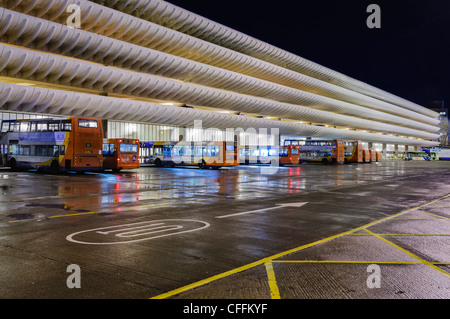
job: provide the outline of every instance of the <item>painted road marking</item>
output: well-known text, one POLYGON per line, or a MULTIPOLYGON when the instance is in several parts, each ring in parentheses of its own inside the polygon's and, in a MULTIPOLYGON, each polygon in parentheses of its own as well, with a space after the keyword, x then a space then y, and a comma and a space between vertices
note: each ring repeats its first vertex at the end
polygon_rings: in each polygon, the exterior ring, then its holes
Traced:
POLYGON ((255 210, 243 212, 231 214, 219 216, 214 217, 216 218, 226 218, 231 217, 248 214, 277 209, 285 207, 300 207, 308 203, 309 202, 299 202, 297 203, 277 204, 277 206, 269 208, 266 208, 255 210))
POLYGON ((215 281, 252 268, 268 263, 272 263, 274 260, 295 252, 297 252, 316 245, 327 242, 340 237, 354 233, 358 231, 364 230, 369 227, 390 219, 394 218, 411 211, 416 210, 429 205, 443 199, 450 197, 450 193, 441 197, 411 208, 375 221, 348 231, 332 236, 307 244, 282 252, 233 269, 204 279, 175 289, 159 295, 151 297, 151 299, 165 299, 176 295, 210 283, 215 281))
POLYGON ((404 252, 414 258, 415 258, 420 261, 424 264, 440 272, 450 278, 450 274, 429 262, 425 260, 405 249, 388 240, 381 236, 374 233, 367 229, 363 229, 365 231, 377 238, 400 250, 400 251, 404 252))
POLYGON ((89 215, 107 213, 113 213, 127 211, 137 211, 147 209, 154 209, 158 208, 172 205, 172 202, 161 202, 152 204, 144 205, 138 205, 127 207, 118 207, 113 209, 98 211, 83 212, 79 213, 74 213, 59 215, 54 215, 46 217, 42 216, 43 217, 30 218, 18 220, 10 220, 9 223, 23 222, 30 221, 39 221, 47 219, 59 218, 64 217, 69 217, 85 215, 89 215))
POLYGON ((209 223, 203 221, 187 219, 166 219, 164 220, 157 220, 111 226, 85 230, 71 234, 66 237, 68 241, 81 244, 96 245, 121 244, 137 242, 175 235, 202 230, 209 227, 209 223))
POLYGON ((272 262, 269 262, 265 263, 266 272, 268 277, 268 281, 270 289, 271 297, 273 299, 281 299, 277 283, 276 282, 275 272, 274 271, 272 262))

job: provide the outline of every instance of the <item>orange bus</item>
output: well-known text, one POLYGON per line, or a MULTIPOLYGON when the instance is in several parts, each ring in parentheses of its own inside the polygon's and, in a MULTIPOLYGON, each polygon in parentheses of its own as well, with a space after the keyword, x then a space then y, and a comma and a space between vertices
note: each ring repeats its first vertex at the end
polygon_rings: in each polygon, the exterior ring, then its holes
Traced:
POLYGON ((336 139, 334 140, 298 140, 299 146, 299 162, 319 162, 324 164, 333 163, 343 164, 345 160, 345 145, 343 139, 336 139))
POLYGON ((239 145, 239 156, 240 164, 246 164, 244 165, 253 164, 270 164, 279 154, 278 147, 274 146, 262 145, 239 145))
POLYGON ((362 163, 363 161, 363 155, 362 142, 360 141, 355 141, 351 142, 345 142, 345 163, 362 163))
POLYGON ((118 172, 123 169, 134 169, 140 167, 139 154, 139 149, 140 143, 138 139, 111 138, 109 139, 105 139, 103 145, 103 169, 110 169, 114 172, 118 172))
POLYGON ((368 149, 364 149, 363 152, 363 162, 366 163, 370 163, 371 161, 371 155, 369 150, 368 149))
POLYGON ((382 160, 382 153, 378 151, 376 151, 376 160, 377 162, 381 162, 382 160))
POLYGON ((301 142, 300 140, 289 139, 285 139, 284 142, 280 152, 279 162, 280 166, 287 165, 296 165, 300 163, 300 148, 299 146, 301 142))
POLYGON ((227 142, 223 141, 217 142, 182 142, 144 142, 145 148, 149 148, 148 152, 150 159, 150 163, 160 167, 166 165, 173 167, 178 166, 197 166, 202 169, 207 168, 217 169, 221 167, 230 167, 239 165, 239 151, 237 142, 227 142))
MULTIPOLYGON (((287 142, 285 141, 286 146, 277 147, 264 145, 265 146, 250 146, 246 145, 239 148, 239 157, 241 164, 272 164, 277 161, 279 166, 290 165, 294 165, 299 164, 298 146, 290 145, 290 141, 287 142)), ((298 145, 298 141, 293 141, 294 145, 296 142, 298 145)))
POLYGON ((103 130, 101 120, 87 117, 68 117, 66 118, 55 118, 12 120, 3 120, 1 128, 2 134, 0 141, 3 165, 10 166, 13 170, 20 169, 26 169, 49 170, 55 174, 61 171, 99 171, 103 170, 102 154, 103 130))
POLYGON ((377 155, 375 150, 371 149, 369 150, 370 158, 371 162, 377 162, 377 155))

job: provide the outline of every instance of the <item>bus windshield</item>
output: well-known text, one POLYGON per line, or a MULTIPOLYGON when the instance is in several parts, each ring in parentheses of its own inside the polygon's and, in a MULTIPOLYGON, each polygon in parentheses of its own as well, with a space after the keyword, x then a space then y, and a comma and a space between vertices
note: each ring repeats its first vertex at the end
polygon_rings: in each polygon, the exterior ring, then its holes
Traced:
POLYGON ((136 144, 120 144, 120 152, 123 153, 137 153, 138 151, 138 145, 136 144))

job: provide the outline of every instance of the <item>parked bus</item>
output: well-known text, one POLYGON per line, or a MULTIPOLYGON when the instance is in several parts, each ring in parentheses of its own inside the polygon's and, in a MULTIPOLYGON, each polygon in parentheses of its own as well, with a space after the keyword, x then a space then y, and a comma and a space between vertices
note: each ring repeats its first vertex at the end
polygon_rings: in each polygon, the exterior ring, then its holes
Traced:
POLYGON ((239 145, 239 154, 240 164, 269 164, 279 156, 279 151, 277 147, 268 146, 250 145, 239 145))
POLYGON ((376 151, 376 158, 377 162, 381 162, 382 160, 382 153, 378 151, 376 151))
POLYGON ((104 139, 103 146, 103 168, 112 170, 114 172, 118 172, 123 169, 134 169, 140 167, 139 154, 139 149, 140 143, 138 139, 109 138, 111 139, 104 139))
POLYGON ((217 169, 221 167, 229 167, 239 165, 238 142, 146 142, 141 145, 148 149, 149 159, 149 164, 154 164, 158 167, 166 165, 173 166, 197 166, 200 168, 212 168, 217 169))
POLYGON ((376 151, 372 149, 369 149, 370 159, 371 162, 377 162, 377 158, 376 151))
POLYGON ((279 159, 279 164, 280 166, 289 165, 296 165, 300 163, 299 156, 299 146, 295 145, 294 146, 295 142, 294 140, 291 145, 286 145, 286 140, 285 142, 285 146, 282 146, 280 150, 279 159))
POLYGON ((435 152, 427 152, 423 151, 421 152, 405 152, 404 156, 404 160, 410 161, 411 160, 429 160, 427 161, 434 160, 438 160, 438 154, 435 152))
POLYGON ((361 141, 357 141, 347 142, 347 141, 343 144, 345 144, 345 163, 362 163, 363 161, 363 152, 362 143, 361 141))
POLYGON ((344 141, 340 139, 335 140, 297 140, 299 149, 299 163, 308 162, 320 162, 324 164, 332 163, 336 163, 343 164, 345 160, 345 148, 344 141))
POLYGON ((430 149, 423 149, 423 152, 429 153, 430 154, 434 152, 436 155, 438 160, 450 160, 450 149, 444 148, 432 148, 430 149))
POLYGON ((366 163, 371 163, 371 155, 369 150, 368 149, 364 149, 363 152, 363 162, 366 163))
POLYGON ((239 158, 241 164, 272 164, 276 161, 280 166, 289 165, 294 165, 299 164, 299 160, 298 153, 299 153, 298 146, 293 146, 293 145, 277 147, 271 146, 239 146, 239 158))
POLYGON ((28 169, 49 170, 55 174, 61 171, 99 171, 103 170, 102 155, 103 129, 101 121, 95 118, 81 117, 69 117, 65 118, 28 119, 20 120, 6 120, 2 121, 0 141, 3 165, 10 166, 13 170, 20 169, 28 169))

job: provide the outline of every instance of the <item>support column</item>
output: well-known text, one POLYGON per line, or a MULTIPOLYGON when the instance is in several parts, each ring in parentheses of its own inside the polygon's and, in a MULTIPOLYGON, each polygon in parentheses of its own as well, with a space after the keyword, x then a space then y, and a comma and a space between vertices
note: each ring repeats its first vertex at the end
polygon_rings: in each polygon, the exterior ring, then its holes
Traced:
POLYGON ((101 120, 102 124, 103 132, 103 136, 104 138, 108 138, 109 137, 108 134, 108 120, 101 120))
POLYGON ((387 158, 387 147, 386 143, 383 143, 382 146, 382 156, 383 160, 386 160, 387 158))
POLYGON ((399 155, 398 152, 398 144, 395 144, 394 147, 394 159, 397 160, 398 160, 399 155))

